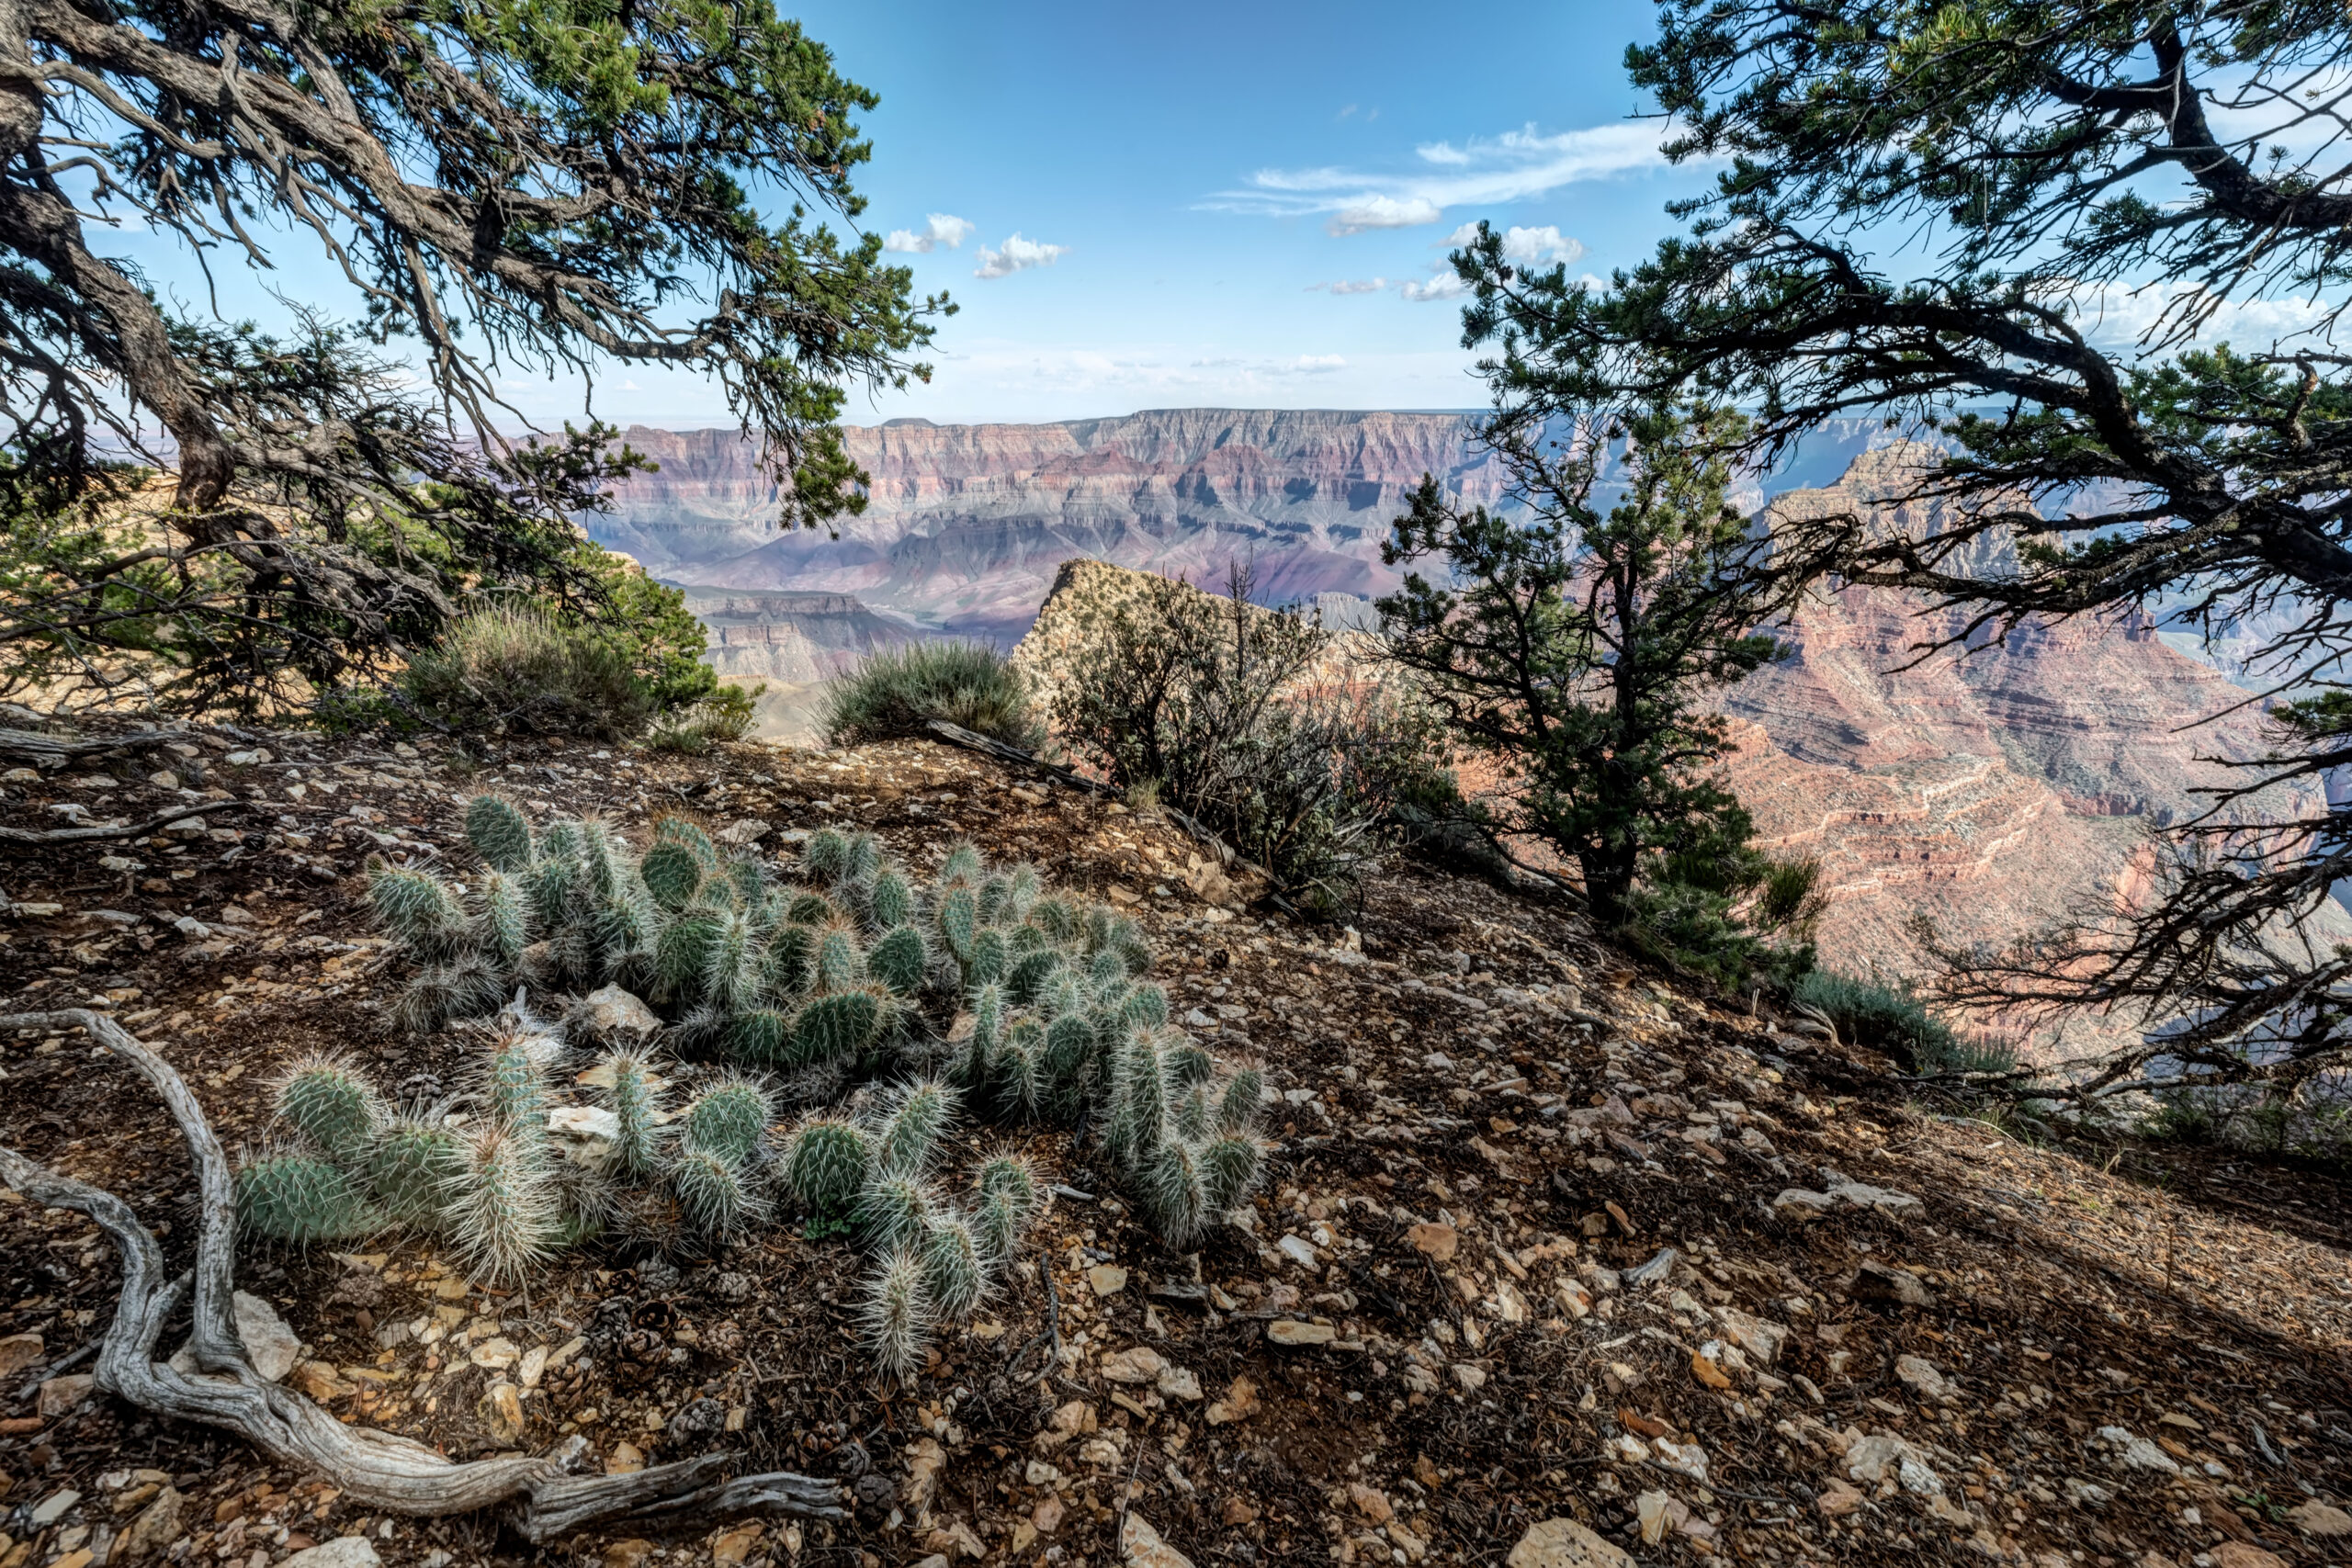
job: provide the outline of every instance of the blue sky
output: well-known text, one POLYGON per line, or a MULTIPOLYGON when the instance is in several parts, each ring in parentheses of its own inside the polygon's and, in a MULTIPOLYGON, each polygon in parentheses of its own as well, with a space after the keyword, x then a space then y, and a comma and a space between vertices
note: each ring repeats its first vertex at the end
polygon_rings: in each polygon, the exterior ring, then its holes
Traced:
MULTIPOLYGON (((1199 3, 1184 7, 822 0, 797 13, 850 74, 883 98, 864 126, 876 149, 858 183, 870 200, 862 227, 930 247, 901 252, 923 291, 951 293, 962 311, 940 325, 930 386, 853 400, 853 423, 915 414, 944 422, 1061 420, 1170 406, 1419 408, 1482 406, 1444 262, 1450 233, 1482 218, 1522 231, 1521 250, 1599 272, 1639 259, 1671 228, 1662 205, 1706 178, 1657 158, 1658 121, 1638 119, 1621 57, 1653 25, 1647 3, 1554 4, 1500 17, 1397 4, 1199 3)), ((350 318, 357 304, 306 236, 272 223, 278 270, 263 276, 217 251, 217 298, 224 316, 283 320, 271 292, 350 318)), ((606 419, 685 428, 729 423, 718 389, 699 378, 618 367, 597 378, 594 410, 606 419)), ((129 256, 191 314, 207 310, 207 283, 187 255, 160 235, 126 231, 98 247, 129 256)), ((544 428, 582 413, 584 387, 523 377, 503 387, 517 411, 544 428)))
MULTIPOLYGON (((1572 4, 1441 17, 1422 6, 1315 4, 878 6, 828 0, 798 13, 850 74, 883 96, 866 125, 876 152, 864 176, 869 229, 933 240, 929 253, 905 253, 922 288, 947 290, 963 309, 941 328, 932 386, 861 405, 856 421, 913 413, 943 421, 1060 419, 1173 405, 1458 407, 1485 401, 1459 344, 1459 305, 1439 288, 1449 233, 1479 217, 1532 231, 1527 247, 1602 271, 1647 253, 1668 226, 1662 204, 1703 176, 1664 167, 1621 67, 1624 47, 1652 26, 1647 4, 1572 4)), ((666 424, 709 408, 698 388, 647 385, 599 396, 605 408, 666 424)))

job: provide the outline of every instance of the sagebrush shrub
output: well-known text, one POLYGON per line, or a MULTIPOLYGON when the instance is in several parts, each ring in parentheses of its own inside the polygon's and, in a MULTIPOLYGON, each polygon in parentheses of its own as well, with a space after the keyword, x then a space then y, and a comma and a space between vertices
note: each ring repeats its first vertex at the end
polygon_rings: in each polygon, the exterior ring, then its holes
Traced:
POLYGON ((871 655, 856 671, 835 679, 825 691, 820 727, 831 745, 844 745, 922 733, 929 720, 940 719, 1032 751, 1045 745, 1046 730, 1033 711, 1026 680, 997 649, 977 642, 938 641, 917 643, 871 655))
POLYGON ((610 739, 628 738, 643 728, 656 709, 656 694, 636 670, 637 651, 624 637, 611 630, 570 625, 533 609, 502 606, 474 612, 454 622, 437 643, 414 654, 402 677, 402 694, 413 710, 455 730, 514 731, 610 739))

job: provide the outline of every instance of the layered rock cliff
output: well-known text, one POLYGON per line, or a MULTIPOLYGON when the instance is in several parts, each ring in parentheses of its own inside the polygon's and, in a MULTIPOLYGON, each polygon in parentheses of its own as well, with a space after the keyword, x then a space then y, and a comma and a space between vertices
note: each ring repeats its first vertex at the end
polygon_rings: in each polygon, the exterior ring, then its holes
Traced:
POLYGON ((1502 492, 1498 469, 1474 444, 1467 415, 1370 412, 1175 410, 1061 424, 944 426, 909 421, 848 432, 850 455, 873 476, 870 507, 838 531, 775 532, 775 493, 759 472, 755 449, 733 432, 629 430, 627 440, 662 466, 623 489, 614 513, 590 521, 594 536, 670 581, 740 589, 789 589, 854 593, 866 605, 943 631, 1012 642, 1027 627, 1062 561, 1085 557, 1195 581, 1221 580, 1230 563, 1255 561, 1261 597, 1287 600, 1334 592, 1364 597, 1390 591, 1397 578, 1378 561, 1379 541, 1425 473, 1474 500, 1493 502, 1502 492))
MULTIPOLYGON (((1377 547, 1425 472, 1479 504, 1502 500, 1501 473, 1476 446, 1471 415, 1178 410, 1047 425, 936 426, 910 421, 850 432, 851 453, 874 476, 872 506, 832 536, 774 532, 775 494, 735 433, 631 430, 628 439, 663 465, 626 490, 596 535, 672 581, 697 583, 723 671, 789 682, 812 681, 885 637, 955 631, 1010 643, 1031 624, 1064 561, 1083 558, 1215 583, 1234 560, 1254 561, 1261 599, 1323 598, 1327 625, 1397 581, 1377 547)), ((1928 963, 1911 924, 1921 915, 1949 942, 2005 942, 2084 901, 2129 895, 2148 829, 2196 813, 2228 770, 2205 759, 2254 757, 2263 743, 2245 693, 2139 621, 2022 627, 2001 645, 1905 665, 1956 623, 1904 596, 1849 590, 1815 598, 1787 633, 1792 655, 1726 694, 1725 708, 1747 728, 1731 776, 1771 845, 1823 859, 1832 900, 1823 946, 1841 968, 1911 976, 1928 963)), ((1916 454, 1872 420, 1828 427, 1745 498, 1753 508, 1870 510, 1883 526, 1932 531, 1939 515, 1887 501, 1916 454)))

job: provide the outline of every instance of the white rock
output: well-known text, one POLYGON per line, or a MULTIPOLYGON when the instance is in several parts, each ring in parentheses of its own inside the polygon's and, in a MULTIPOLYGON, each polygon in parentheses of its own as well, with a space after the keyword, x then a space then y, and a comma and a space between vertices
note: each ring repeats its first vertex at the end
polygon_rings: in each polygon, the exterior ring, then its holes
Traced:
POLYGON ((1510 1552, 1505 1568, 1637 1568, 1634 1558, 1573 1518, 1556 1517, 1533 1524, 1510 1552))
POLYGON ((1898 1218, 1923 1212, 1925 1206, 1918 1198, 1910 1194, 1846 1179, 1829 1185, 1827 1196, 1893 1217, 1898 1218))
POLYGON ((1951 1398, 1953 1393, 1952 1386, 1932 1363, 1921 1358, 1906 1355, 1896 1359, 1895 1371, 1899 1380, 1913 1388, 1924 1398, 1939 1402, 1951 1398))
POLYGON ((1102 1375, 1112 1382, 1132 1384, 1154 1382, 1170 1366, 1157 1351, 1147 1347, 1137 1347, 1104 1357, 1100 1365, 1102 1375))
POLYGON ((381 1560, 372 1545, 362 1536, 351 1534, 297 1552, 284 1559, 277 1568, 376 1568, 381 1560))
POLYGON ((773 830, 773 825, 763 819, 747 818, 729 822, 714 835, 722 842, 741 847, 754 843, 773 830))
POLYGON ((574 1105, 555 1107, 547 1112, 548 1133, 559 1145, 567 1160, 593 1168, 601 1168, 611 1160, 621 1129, 616 1112, 607 1108, 574 1105))
POLYGON ((1317 1258, 1314 1247, 1303 1238, 1294 1234, 1286 1234, 1275 1244, 1276 1249, 1302 1268, 1312 1269, 1317 1267, 1317 1258))
POLYGON ((1789 1189, 1781 1191, 1772 1201, 1771 1206, 1774 1211, 1803 1219, 1809 1219, 1826 1213, 1835 1206, 1835 1201, 1827 1194, 1805 1189, 1789 1189))
POLYGON ((80 1500, 82 1494, 76 1490, 67 1489, 52 1494, 31 1511, 30 1522, 36 1529, 44 1528, 59 1519, 80 1500))
POLYGON ((1156 1530, 1141 1515, 1131 1510, 1125 1516, 1119 1544, 1123 1562, 1132 1568, 1194 1568, 1189 1558, 1162 1540, 1156 1530))
POLYGON ((1196 1374, 1188 1369, 1170 1367, 1161 1371, 1156 1384, 1159 1393, 1166 1397, 1192 1402, 1202 1401, 1204 1394, 1196 1374))
POLYGON ((2146 1438, 2137 1436, 2120 1427, 2105 1427, 2098 1429, 2098 1436, 2116 1450, 2123 1463, 2131 1468, 2177 1475, 2181 1472, 2178 1464, 2157 1445, 2146 1438))
POLYGON ((233 1321, 237 1335, 254 1371, 266 1380, 274 1382, 282 1380, 299 1359, 301 1344, 299 1337, 266 1301, 243 1292, 235 1292, 232 1298, 233 1321))
POLYGON ((616 985, 608 985, 590 994, 584 1000, 584 1020, 590 1031, 600 1039, 639 1041, 649 1039, 662 1029, 662 1021, 640 999, 616 985))
POLYGON ((1774 1363, 1790 1331, 1786 1326, 1728 1307, 1716 1310, 1715 1315, 1728 1338, 1761 1366, 1769 1366, 1774 1363))

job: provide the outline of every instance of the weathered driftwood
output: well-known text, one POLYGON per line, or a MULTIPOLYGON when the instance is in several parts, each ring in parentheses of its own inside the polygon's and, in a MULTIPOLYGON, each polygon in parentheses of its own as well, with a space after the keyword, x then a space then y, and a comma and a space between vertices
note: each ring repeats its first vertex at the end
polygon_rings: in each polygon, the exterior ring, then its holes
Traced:
POLYGON ((247 809, 247 803, 231 800, 183 804, 143 821, 111 827, 92 826, 52 829, 33 829, 0 827, 0 844, 47 846, 140 837, 157 832, 187 819, 210 815, 224 815, 247 809))
POLYGON ((64 737, 34 730, 0 727, 0 756, 28 761, 40 767, 54 767, 80 758, 150 750, 188 741, 186 733, 163 730, 141 730, 111 737, 64 737))
POLYGON ((411 1438, 342 1423, 299 1393, 262 1379, 248 1361, 232 1323, 234 1202, 228 1161, 198 1101, 175 1069, 111 1020, 85 1009, 0 1016, 0 1030, 78 1028, 131 1064, 165 1101, 189 1146, 200 1196, 197 1251, 191 1274, 166 1280, 159 1245, 121 1199, 0 1147, 0 1178, 35 1202, 85 1213, 106 1231, 122 1255, 123 1280, 116 1315, 101 1345, 95 1372, 100 1388, 153 1414, 225 1428, 275 1459, 323 1472, 353 1501, 401 1515, 440 1516, 504 1505, 521 1533, 535 1542, 556 1540, 594 1526, 686 1524, 746 1512, 784 1512, 831 1518, 846 1517, 843 1493, 833 1482, 783 1472, 725 1480, 728 1456, 713 1454, 620 1475, 572 1475, 588 1445, 576 1436, 545 1456, 455 1462, 411 1438), (164 1320, 191 1286, 193 1324, 188 1348, 196 1371, 184 1374, 155 1356, 164 1320))

